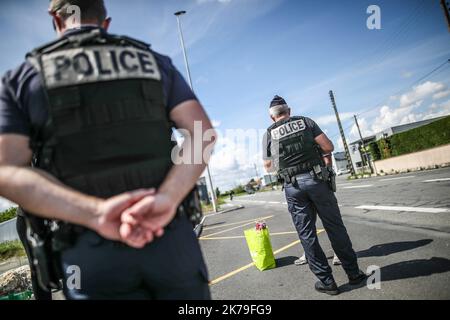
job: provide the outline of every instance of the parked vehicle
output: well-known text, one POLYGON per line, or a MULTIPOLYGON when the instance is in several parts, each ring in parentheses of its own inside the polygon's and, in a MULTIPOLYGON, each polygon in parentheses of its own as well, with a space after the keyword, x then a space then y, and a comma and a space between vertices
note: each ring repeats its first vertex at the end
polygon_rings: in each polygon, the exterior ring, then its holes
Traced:
POLYGON ((345 174, 349 174, 350 172, 350 170, 348 169, 342 169, 340 170, 339 170, 335 173, 339 176, 345 174))

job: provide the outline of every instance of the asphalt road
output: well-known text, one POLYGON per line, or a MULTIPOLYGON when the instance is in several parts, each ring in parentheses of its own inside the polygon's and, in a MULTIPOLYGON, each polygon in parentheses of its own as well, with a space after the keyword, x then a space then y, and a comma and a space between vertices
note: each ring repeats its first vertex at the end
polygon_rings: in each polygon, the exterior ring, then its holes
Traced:
MULTIPOLYGON (((346 275, 340 266, 332 266, 335 278, 343 293, 333 298, 316 292, 313 287, 316 280, 307 266, 296 266, 292 263, 303 252, 286 206, 284 196, 280 190, 235 198, 234 203, 245 205, 245 209, 208 216, 201 240, 201 244, 209 271, 213 298, 238 300, 253 299, 450 299, 450 168, 436 170, 350 181, 343 177, 338 178, 338 197, 343 217, 359 259, 360 268, 365 271, 370 265, 379 268, 381 280, 379 289, 364 286, 356 288, 348 286, 346 275), (263 217, 270 229, 272 245, 276 255, 277 268, 262 272, 253 267, 243 231, 254 226, 254 221, 263 217)), ((333 254, 326 233, 320 230, 321 225, 319 220, 318 225, 321 245, 331 260, 333 254)))

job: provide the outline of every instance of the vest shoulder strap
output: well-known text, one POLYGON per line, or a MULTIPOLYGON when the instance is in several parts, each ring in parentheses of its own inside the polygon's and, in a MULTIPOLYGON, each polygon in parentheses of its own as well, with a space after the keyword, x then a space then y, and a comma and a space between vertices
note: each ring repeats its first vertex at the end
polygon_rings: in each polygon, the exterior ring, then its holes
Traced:
POLYGON ((126 36, 122 36, 110 34, 107 33, 101 29, 97 28, 92 30, 64 36, 59 39, 52 41, 34 49, 26 54, 26 59, 34 68, 40 72, 42 71, 41 59, 42 55, 48 54, 61 49, 79 48, 80 47, 94 45, 113 45, 125 47, 129 46, 146 51, 151 51, 151 45, 142 41, 126 36))
POLYGON ((151 45, 136 39, 126 36, 122 36, 109 34, 99 29, 94 29, 92 30, 71 35, 64 36, 61 38, 50 42, 38 47, 27 53, 26 58, 29 59, 29 58, 52 52, 66 46, 74 47, 78 47, 86 45, 103 44, 114 44, 124 46, 132 46, 144 50, 150 50, 151 45))

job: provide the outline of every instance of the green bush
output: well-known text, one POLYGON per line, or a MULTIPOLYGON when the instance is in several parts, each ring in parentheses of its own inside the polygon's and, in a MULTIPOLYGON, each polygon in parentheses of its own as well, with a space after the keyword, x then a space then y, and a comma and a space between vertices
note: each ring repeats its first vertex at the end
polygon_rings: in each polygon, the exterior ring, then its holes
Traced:
POLYGON ((422 127, 417 128, 412 130, 394 135, 391 138, 392 156, 398 156, 431 148, 450 143, 450 116, 422 127))
POLYGON ((390 138, 386 138, 388 139, 381 139, 377 141, 378 148, 380 152, 381 158, 382 159, 386 159, 391 157, 392 156, 391 147, 390 138))
POLYGON ((13 208, 7 209, 7 210, 0 213, 0 223, 3 222, 7 221, 16 217, 17 215, 17 208, 15 207, 13 208))
POLYGON ((377 143, 375 142, 373 142, 368 145, 369 151, 374 162, 375 161, 380 160, 382 158, 381 155, 380 150, 377 143))
POLYGON ((237 187, 233 189, 233 190, 235 194, 236 195, 241 194, 246 192, 243 186, 241 185, 237 187))
POLYGON ((12 257, 19 256, 25 256, 26 254, 22 244, 19 240, 14 240, 16 241, 9 241, 1 243, 0 244, 0 261, 8 259, 12 257))
POLYGON ((450 143, 450 116, 434 122, 430 124, 401 133, 396 134, 388 138, 379 140, 370 144, 369 146, 371 154, 374 160, 384 159, 420 151, 443 145, 450 143))

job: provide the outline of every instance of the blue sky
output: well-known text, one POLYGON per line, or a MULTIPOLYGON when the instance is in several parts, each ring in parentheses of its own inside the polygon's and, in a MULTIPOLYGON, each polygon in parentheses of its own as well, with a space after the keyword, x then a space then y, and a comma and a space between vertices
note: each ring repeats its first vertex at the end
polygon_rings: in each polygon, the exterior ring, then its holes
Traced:
MULTIPOLYGON (((267 112, 271 98, 276 94, 282 95, 292 107, 294 113, 312 117, 329 134, 338 149, 342 148, 327 91, 334 90, 348 140, 353 141, 357 138, 351 115, 370 109, 359 116, 363 133, 370 134, 390 126, 450 113, 450 63, 428 78, 416 83, 418 79, 450 58, 450 36, 438 0, 391 0, 387 1, 343 0, 339 1, 285 0, 105 0, 113 20, 111 32, 129 35, 151 43, 155 50, 171 56, 175 64, 184 74, 185 70, 179 42, 174 11, 187 10, 188 14, 182 18, 195 91, 219 130, 234 129, 265 129, 270 123, 267 112), (377 4, 381 10, 381 30, 369 30, 366 25, 368 5, 377 4)), ((1 0, 0 5, 0 26, 2 35, 0 69, 0 74, 20 63, 28 50, 54 37, 50 21, 46 13, 47 0, 1 0)), ((249 155, 244 163, 235 160, 235 155, 245 146, 223 139, 223 143, 218 146, 211 167, 215 183, 225 190, 254 176, 254 162, 261 174, 260 150, 249 155)))

